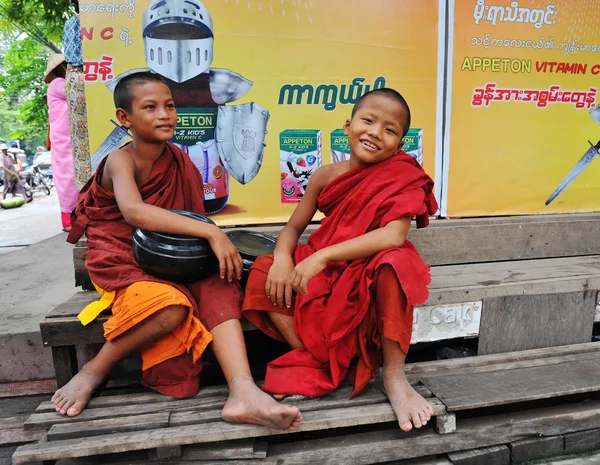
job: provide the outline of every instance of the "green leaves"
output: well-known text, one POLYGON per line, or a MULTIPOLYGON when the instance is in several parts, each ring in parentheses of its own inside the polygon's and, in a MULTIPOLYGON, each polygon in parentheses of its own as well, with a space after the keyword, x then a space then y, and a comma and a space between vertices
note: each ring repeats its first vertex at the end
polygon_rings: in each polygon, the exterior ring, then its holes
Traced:
POLYGON ((45 136, 48 124, 46 94, 46 85, 42 83, 48 54, 52 52, 60 53, 62 49, 62 37, 64 24, 67 18, 74 14, 68 0, 0 0, 0 41, 0 139, 23 139, 27 145, 32 145, 34 140, 38 144, 45 136))

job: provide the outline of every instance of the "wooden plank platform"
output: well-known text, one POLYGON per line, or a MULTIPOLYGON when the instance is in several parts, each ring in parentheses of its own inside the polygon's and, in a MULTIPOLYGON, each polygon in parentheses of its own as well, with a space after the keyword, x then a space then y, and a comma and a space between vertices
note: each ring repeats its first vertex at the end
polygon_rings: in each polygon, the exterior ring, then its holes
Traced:
POLYGON ((394 414, 378 382, 371 382, 364 392, 350 401, 351 386, 346 385, 326 396, 292 401, 303 411, 303 421, 298 431, 290 433, 252 425, 236 425, 223 422, 219 416, 228 392, 224 386, 207 388, 194 398, 182 400, 171 399, 155 393, 127 394, 95 398, 81 415, 74 418, 63 417, 53 411, 50 402, 43 402, 25 422, 25 430, 48 432, 40 443, 20 447, 12 457, 15 464, 36 461, 150 450, 152 454, 181 458, 186 446, 195 445, 210 447, 221 441, 245 441, 258 439, 269 444, 267 459, 250 456, 248 443, 230 442, 236 450, 245 449, 247 463, 322 463, 315 459, 336 447, 336 457, 353 457, 348 462, 338 461, 334 463, 370 463, 367 455, 355 450, 360 460, 348 453, 350 447, 359 444, 370 451, 371 459, 377 450, 377 461, 389 461, 492 446, 528 439, 537 434, 558 435, 600 428, 600 400, 592 400, 583 404, 571 403, 569 395, 600 392, 600 343, 589 343, 562 347, 415 364, 406 367, 410 380, 434 407, 438 428, 455 419, 454 412, 462 412, 455 429, 449 436, 435 433, 429 425, 422 431, 403 433, 398 429, 394 414), (522 403, 543 398, 566 399, 565 404, 529 413, 522 403), (493 406, 510 406, 520 404, 517 412, 493 418, 481 417, 477 409, 493 406), (404 451, 392 453, 383 437, 404 451), (286 436, 302 433, 306 439, 287 441, 286 436), (315 438, 316 432, 325 430, 330 438, 315 438), (379 456, 379 447, 391 452, 379 456), (365 433, 379 425, 383 430, 365 433), (277 442, 268 442, 270 436, 277 436, 277 442), (463 434, 465 430, 471 430, 471 437, 463 434), (333 435, 330 430, 341 431, 333 435))
MULTIPOLYGON (((206 443, 310 432, 319 430, 377 424, 395 421, 395 416, 379 383, 372 382, 359 396, 352 400, 348 400, 353 388, 349 384, 322 398, 309 398, 293 401, 303 411, 303 421, 299 429, 293 433, 258 426, 229 424, 221 420, 221 411, 226 400, 222 387, 204 390, 196 397, 183 400, 169 399, 158 394, 144 393, 93 399, 83 413, 73 418, 64 417, 51 410, 49 402, 42 403, 36 412, 25 421, 25 430, 48 430, 44 442, 19 448, 13 457, 14 464, 40 460, 55 460, 61 458, 74 457, 206 443)), ((432 404, 436 416, 446 415, 445 407, 423 387, 416 387, 432 404)))
MULTIPOLYGON (((465 419, 455 433, 450 435, 437 435, 430 426, 410 433, 404 433, 394 426, 378 431, 346 431, 342 434, 331 437, 295 439, 293 434, 278 437, 276 442, 268 443, 266 458, 229 460, 224 456, 219 458, 206 457, 207 461, 197 462, 187 456, 188 446, 183 446, 179 457, 159 461, 168 464, 215 464, 248 465, 252 464, 273 465, 337 464, 362 465, 412 459, 510 443, 520 441, 536 436, 546 437, 596 428, 600 425, 600 401, 563 404, 559 406, 465 419)), ((79 460, 69 461, 69 465, 126 465, 148 465, 158 463, 150 458, 154 453, 141 452, 136 455, 132 453, 104 455, 96 458, 88 456, 79 460)), ((38 457, 44 457, 39 452, 39 446, 25 446, 18 449, 13 456, 13 464, 29 463, 28 457, 34 454, 38 457)), ((214 453, 228 453, 231 449, 242 448, 239 442, 229 441, 214 445, 214 453)), ((74 456, 72 452, 65 448, 70 446, 81 448, 85 445, 81 440, 62 441, 64 448, 62 455, 74 456)), ((448 464, 442 459, 427 461, 418 461, 414 464, 427 465, 448 464)), ((57 453, 54 446, 52 454, 47 456, 48 464, 57 453)), ((104 439, 111 440, 120 435, 107 435, 104 439)))
POLYGON ((456 411, 494 406, 592 392, 600 391, 600 359, 597 353, 579 355, 577 360, 536 367, 527 367, 501 371, 472 373, 467 376, 461 374, 430 378, 420 379, 446 406, 449 411, 456 411), (581 357, 592 357, 586 360, 581 357))
POLYGON ((534 260, 526 260, 469 264, 461 265, 433 266, 431 272, 433 281, 429 287, 430 295, 425 305, 436 305, 477 300, 514 295, 531 295, 581 292, 600 289, 600 254, 592 256, 534 260))

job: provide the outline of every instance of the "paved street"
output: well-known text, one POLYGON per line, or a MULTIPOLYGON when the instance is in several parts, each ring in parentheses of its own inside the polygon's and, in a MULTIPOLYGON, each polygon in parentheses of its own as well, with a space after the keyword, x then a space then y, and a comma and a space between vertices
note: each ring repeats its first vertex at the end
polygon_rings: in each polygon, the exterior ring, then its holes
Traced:
POLYGON ((52 188, 50 197, 40 192, 35 193, 32 202, 15 209, 0 209, 0 254, 7 253, 51 237, 62 232, 58 199, 55 188, 52 188))
POLYGON ((0 383, 45 379, 53 377, 52 362, 49 349, 43 347, 39 331, 39 321, 56 306, 71 297, 77 290, 74 285, 72 254, 72 246, 65 241, 67 234, 62 231, 57 194, 53 188, 50 196, 35 192, 33 202, 16 209, 0 210, 0 383))

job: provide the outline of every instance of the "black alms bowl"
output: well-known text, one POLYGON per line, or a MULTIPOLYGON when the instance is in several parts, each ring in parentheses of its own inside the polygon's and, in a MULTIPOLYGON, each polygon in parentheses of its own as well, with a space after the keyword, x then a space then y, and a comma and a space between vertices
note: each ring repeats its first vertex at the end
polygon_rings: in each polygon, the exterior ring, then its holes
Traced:
MULTIPOLYGON (((156 232, 134 228, 132 233, 134 257, 141 269, 152 276, 178 283, 187 283, 197 281, 218 273, 219 269, 219 263, 207 240, 202 238, 156 232)), ((215 223, 208 218, 200 214, 181 210, 170 210, 178 214, 214 225, 215 223)))

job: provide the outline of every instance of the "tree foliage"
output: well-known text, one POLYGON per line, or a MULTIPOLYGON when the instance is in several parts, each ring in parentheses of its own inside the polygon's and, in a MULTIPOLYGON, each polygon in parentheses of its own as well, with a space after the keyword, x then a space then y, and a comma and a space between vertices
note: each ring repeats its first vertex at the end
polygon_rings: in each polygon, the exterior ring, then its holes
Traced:
POLYGON ((57 44, 61 42, 62 31, 65 21, 72 11, 68 0, 0 0, 0 26, 3 30, 11 32, 17 31, 26 34, 56 53, 60 53, 60 48, 57 44))
POLYGON ((72 11, 69 0, 0 0, 0 40, 0 92, 2 99, 0 103, 0 120, 3 130, 0 138, 23 139, 26 145, 31 145, 33 140, 38 141, 47 132, 47 118, 46 85, 42 82, 49 52, 61 53, 62 47, 61 43, 64 23, 72 11))
POLYGON ((43 81, 44 72, 46 67, 46 55, 43 47, 30 36, 13 41, 3 60, 4 71, 0 78, 0 87, 4 89, 3 94, 13 108, 17 107, 19 111, 18 122, 20 126, 14 132, 11 138, 24 138, 31 133, 39 134, 46 131, 47 125, 47 117, 46 86, 43 81))

